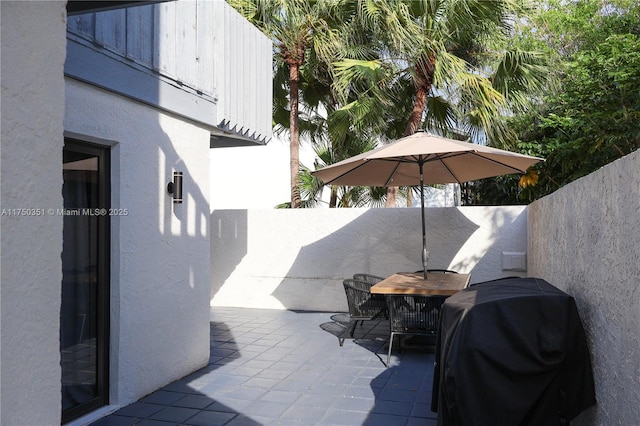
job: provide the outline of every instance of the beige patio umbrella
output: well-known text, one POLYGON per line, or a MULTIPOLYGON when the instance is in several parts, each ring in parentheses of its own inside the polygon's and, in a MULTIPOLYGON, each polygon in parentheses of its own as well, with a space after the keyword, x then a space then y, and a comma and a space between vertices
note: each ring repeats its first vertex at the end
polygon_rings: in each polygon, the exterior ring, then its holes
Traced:
POLYGON ((425 280, 427 276, 427 259, 424 205, 424 184, 459 183, 506 174, 523 173, 532 165, 545 159, 520 154, 467 142, 437 136, 420 131, 412 135, 315 171, 311 173, 328 185, 367 186, 420 186, 423 248, 422 257, 425 280))

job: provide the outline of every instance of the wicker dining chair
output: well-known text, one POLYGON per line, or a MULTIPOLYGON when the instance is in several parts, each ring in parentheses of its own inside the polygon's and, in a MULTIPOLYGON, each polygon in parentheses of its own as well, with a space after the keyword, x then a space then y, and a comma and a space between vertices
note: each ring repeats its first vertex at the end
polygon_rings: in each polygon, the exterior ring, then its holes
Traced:
MULTIPOLYGON (((387 362, 387 368, 389 364, 395 336, 410 335, 420 335, 435 336, 438 330, 440 309, 445 300, 449 296, 419 295, 413 295, 409 296, 401 295, 385 295, 388 309, 390 328, 390 337, 387 362)), ((402 342, 400 338, 399 344, 401 349, 402 342)))
MULTIPOLYGON (((374 284, 354 279, 345 279, 343 282, 348 304, 350 316, 352 323, 349 336, 353 337, 358 321, 362 325, 365 320, 383 320, 388 319, 387 303, 382 295, 371 295, 370 288, 374 284)), ((342 340, 340 344, 342 347, 342 340)))

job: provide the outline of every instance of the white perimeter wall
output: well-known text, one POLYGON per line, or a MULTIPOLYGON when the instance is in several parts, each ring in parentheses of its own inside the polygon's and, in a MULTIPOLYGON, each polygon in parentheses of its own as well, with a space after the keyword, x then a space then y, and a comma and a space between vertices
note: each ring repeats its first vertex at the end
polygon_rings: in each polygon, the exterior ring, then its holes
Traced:
MULTIPOLYGON (((1 209, 62 208, 62 164, 64 95, 63 68, 65 57, 65 1, 27 2, 1 1, 1 103, 1 209)), ((1 317, 0 392, 1 396, 0 425, 41 425, 60 424, 61 386, 59 327, 61 283, 62 218, 53 216, 1 216, 1 317)))
POLYGON ((596 389, 597 406, 587 411, 576 420, 575 425, 640 425, 640 151, 636 151, 530 205, 528 210, 529 258, 529 274, 545 279, 573 296, 576 300, 586 331, 591 351, 596 389))
POLYGON ((209 357, 209 208, 208 204, 209 192, 209 134, 207 130, 144 105, 67 78, 66 85, 66 112, 64 121, 65 135, 111 146, 112 160, 112 208, 127 209, 129 215, 112 217, 111 318, 111 403, 120 405, 132 402, 171 381, 177 379, 206 364, 209 357), (165 186, 172 180, 173 171, 184 172, 183 204, 173 204, 165 186))
MULTIPOLYGON (((395 208, 388 209, 214 210, 211 215, 211 306, 226 306, 333 311, 347 311, 347 306, 342 281, 358 272, 387 276, 399 271, 421 270, 421 224, 419 208, 395 208)), ((527 252, 527 220, 525 206, 503 207, 426 208, 427 243, 430 254, 429 268, 446 268, 472 274, 471 283, 526 273, 502 270, 502 252, 527 252)))

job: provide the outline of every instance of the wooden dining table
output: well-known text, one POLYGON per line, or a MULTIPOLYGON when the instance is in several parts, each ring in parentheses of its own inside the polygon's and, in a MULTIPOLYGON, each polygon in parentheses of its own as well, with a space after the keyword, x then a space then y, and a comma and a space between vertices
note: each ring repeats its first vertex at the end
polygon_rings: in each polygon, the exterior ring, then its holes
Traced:
POLYGON ((434 273, 428 274, 428 278, 425 280, 422 272, 417 273, 405 272, 399 272, 388 277, 374 285, 370 289, 370 293, 375 294, 420 295, 435 295, 450 296, 469 286, 470 274, 434 273))

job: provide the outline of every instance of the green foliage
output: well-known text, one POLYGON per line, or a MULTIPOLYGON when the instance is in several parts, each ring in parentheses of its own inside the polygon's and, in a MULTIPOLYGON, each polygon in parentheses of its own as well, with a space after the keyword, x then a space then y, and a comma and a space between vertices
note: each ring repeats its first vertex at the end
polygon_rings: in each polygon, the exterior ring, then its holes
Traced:
POLYGON ((522 202, 527 202, 545 195, 619 158, 640 148, 640 5, 626 0, 605 2, 593 0, 584 0, 579 2, 554 2, 558 7, 541 12, 535 21, 538 26, 537 41, 545 40, 549 47, 557 49, 558 55, 560 90, 548 92, 539 105, 537 111, 515 116, 509 120, 509 126, 518 137, 518 148, 521 152, 546 158, 546 162, 535 166, 540 178, 537 186, 521 189, 517 192, 501 188, 499 179, 478 184, 476 201, 495 202, 517 199, 522 202))
MULTIPOLYGON (((533 94, 549 84, 546 56, 531 51, 525 43, 511 46, 526 0, 485 1, 481 0, 364 0, 227 0, 232 6, 274 40, 274 125, 277 132, 290 131, 292 158, 297 158, 297 130, 316 144, 329 144, 331 148, 331 163, 362 152, 362 141, 383 141, 398 138, 420 127, 444 135, 463 133, 478 142, 488 141, 499 147, 510 147, 516 138, 503 119, 506 114, 526 110, 533 94), (289 69, 293 66, 299 67, 299 111, 291 116, 292 83, 289 69)), ((361 201, 378 202, 377 190, 358 188, 332 188, 332 206, 359 206, 361 201)), ((310 189, 303 196, 310 200, 318 195, 315 183, 302 176, 296 181, 310 189)), ((292 162, 292 177, 298 169, 292 162)), ((522 40, 527 37, 526 31, 522 29, 522 40)))
POLYGON ((353 122, 363 122, 380 134, 393 138, 407 134, 420 127, 443 135, 451 131, 464 132, 475 141, 491 140, 498 146, 506 146, 502 141, 513 139, 503 120, 504 114, 511 110, 522 110, 528 108, 530 95, 548 84, 546 57, 539 53, 526 50, 524 45, 515 50, 509 45, 518 16, 525 11, 521 1, 423 1, 382 0, 373 2, 358 2, 357 22, 375 43, 367 41, 372 56, 355 60, 348 58, 333 62, 333 86, 339 101, 344 105, 343 111, 351 113, 353 122), (418 91, 427 91, 427 101, 418 98, 418 91), (396 131, 398 122, 404 122, 402 133, 396 131), (389 123, 394 123, 393 132, 388 130, 389 123))
MULTIPOLYGON (((370 187, 331 186, 332 195, 329 207, 375 207, 384 205, 386 194, 386 188, 370 187)), ((314 166, 316 170, 323 167, 343 160, 375 148, 375 142, 371 140, 354 138, 352 134, 347 143, 333 144, 326 141, 317 143, 314 148, 317 158, 314 166)), ((300 171, 300 184, 302 207, 314 207, 318 205, 324 187, 324 183, 311 174, 308 168, 302 167, 300 171)))

